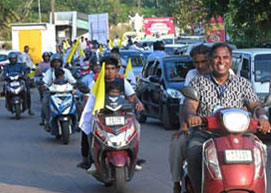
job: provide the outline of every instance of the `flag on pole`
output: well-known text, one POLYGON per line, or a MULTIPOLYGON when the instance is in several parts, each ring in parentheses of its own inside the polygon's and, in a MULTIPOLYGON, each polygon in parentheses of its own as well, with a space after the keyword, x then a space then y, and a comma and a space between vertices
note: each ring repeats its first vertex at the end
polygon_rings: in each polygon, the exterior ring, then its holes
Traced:
POLYGON ((71 62, 74 55, 76 51, 80 44, 80 40, 78 37, 76 44, 73 45, 71 51, 68 56, 66 60, 66 63, 70 63, 71 62))
POLYGON ((124 42, 124 36, 122 34, 122 38, 121 36, 119 43, 118 41, 118 47, 120 48, 121 47, 123 42, 124 42))
POLYGON ((99 53, 102 53, 103 51, 103 47, 100 43, 99 48, 99 53))
POLYGON ((97 111, 98 110, 103 109, 105 104, 105 63, 102 64, 102 68, 101 70, 94 86, 92 90, 93 95, 95 96, 95 102, 93 111, 93 115, 95 115, 97 111))
POLYGON ((128 63, 126 67, 125 73, 124 76, 127 80, 128 75, 133 72, 132 71, 132 69, 133 71, 132 66, 131 58, 129 58, 128 63))
POLYGON ((110 49, 111 49, 115 46, 114 45, 112 40, 109 40, 109 46, 108 44, 109 48, 110 49))

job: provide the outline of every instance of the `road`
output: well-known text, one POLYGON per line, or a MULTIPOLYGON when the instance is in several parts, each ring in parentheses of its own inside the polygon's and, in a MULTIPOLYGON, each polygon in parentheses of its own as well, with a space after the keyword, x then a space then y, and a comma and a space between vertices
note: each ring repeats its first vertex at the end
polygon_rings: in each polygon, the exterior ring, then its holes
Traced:
MULTIPOLYGON (((83 170, 75 166, 81 161, 80 150, 80 134, 77 133, 72 136, 69 145, 63 145, 61 141, 57 141, 39 126, 39 114, 41 106, 36 89, 32 89, 32 96, 33 109, 36 115, 31 117, 25 112, 21 120, 16 120, 13 115, 6 111, 4 104, 4 100, 0 98, 0 134, 1 138, 0 143, 0 193, 43 193, 47 192, 62 193, 108 193, 111 188, 106 188, 83 170)), ((136 173, 132 181, 127 184, 127 192, 132 193, 167 193, 171 192, 171 186, 168 159, 168 150, 170 138, 173 131, 165 131, 160 122, 153 119, 142 125, 140 147, 140 157, 145 159, 149 162, 143 165, 143 170, 136 173)))

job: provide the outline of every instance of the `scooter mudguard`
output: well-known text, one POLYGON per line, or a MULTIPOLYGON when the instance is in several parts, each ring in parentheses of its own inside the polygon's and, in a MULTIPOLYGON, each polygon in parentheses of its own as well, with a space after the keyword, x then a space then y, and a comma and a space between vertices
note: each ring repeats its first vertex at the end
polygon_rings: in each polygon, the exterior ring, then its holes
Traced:
POLYGON ((130 159, 126 151, 109 151, 108 153, 107 151, 107 156, 109 163, 110 163, 114 166, 118 167, 122 167, 126 165, 129 161, 130 159))

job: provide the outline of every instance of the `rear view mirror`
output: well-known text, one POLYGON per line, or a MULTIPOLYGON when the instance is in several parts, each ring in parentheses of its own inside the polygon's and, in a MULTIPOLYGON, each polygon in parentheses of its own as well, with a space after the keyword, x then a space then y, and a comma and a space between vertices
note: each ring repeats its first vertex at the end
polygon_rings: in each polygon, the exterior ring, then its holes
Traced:
POLYGON ((193 88, 188 86, 186 86, 182 88, 181 91, 182 95, 189 99, 196 100, 194 101, 199 101, 199 95, 197 91, 193 88))
POLYGON ((264 100, 264 104, 263 102, 262 107, 266 107, 271 105, 271 95, 270 94, 266 96, 264 100))

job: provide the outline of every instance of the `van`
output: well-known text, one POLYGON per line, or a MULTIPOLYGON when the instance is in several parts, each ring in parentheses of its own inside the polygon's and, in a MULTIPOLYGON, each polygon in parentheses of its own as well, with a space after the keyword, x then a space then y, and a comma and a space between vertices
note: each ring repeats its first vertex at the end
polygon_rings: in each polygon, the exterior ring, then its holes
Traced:
MULTIPOLYGON (((271 49, 261 48, 250 48, 248 49, 239 49, 233 50, 233 63, 232 68, 235 73, 240 76, 247 78, 252 84, 259 98, 260 102, 263 102, 266 95, 270 93, 271 68, 271 49)), ((257 133, 257 136, 265 143, 270 144, 271 140, 271 134, 265 134, 257 133)), ((267 114, 269 114, 269 120, 271 120, 271 108, 266 108, 267 114)))
POLYGON ((271 49, 259 48, 251 48, 247 49, 239 49, 233 50, 233 63, 232 68, 235 73, 240 76, 247 78, 252 84, 261 102, 263 101, 265 96, 270 92, 271 67, 271 49))

